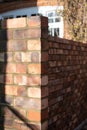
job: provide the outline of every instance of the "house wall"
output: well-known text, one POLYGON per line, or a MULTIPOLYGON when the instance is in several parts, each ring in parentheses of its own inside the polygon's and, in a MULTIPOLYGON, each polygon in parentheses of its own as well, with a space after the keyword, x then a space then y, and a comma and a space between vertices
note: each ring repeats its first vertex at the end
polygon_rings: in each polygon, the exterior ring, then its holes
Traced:
POLYGON ((74 130, 80 123, 86 119, 87 115, 87 106, 86 102, 87 96, 87 88, 86 90, 87 82, 87 44, 71 41, 54 37, 48 37, 48 19, 44 17, 38 17, 22 18, 9 19, 1 22, 1 26, 0 33, 0 89, 0 129, 3 130, 59 130, 57 129, 64 130, 74 130))
POLYGON ((59 2, 59 4, 57 0, 52 1, 54 0, 31 0, 27 1, 29 0, 23 0, 25 1, 21 0, 20 1, 16 1, 4 3, 0 4, 0 13, 5 12, 11 10, 15 10, 16 9, 29 7, 38 6, 52 6, 57 5, 61 5, 63 4, 59 2))

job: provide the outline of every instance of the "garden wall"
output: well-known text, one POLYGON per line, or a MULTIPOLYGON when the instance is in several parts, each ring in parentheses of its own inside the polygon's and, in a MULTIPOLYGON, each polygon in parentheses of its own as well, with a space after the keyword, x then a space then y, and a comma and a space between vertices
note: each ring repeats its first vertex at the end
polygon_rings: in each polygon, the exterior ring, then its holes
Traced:
POLYGON ((44 17, 35 16, 37 17, 9 19, 1 22, 0 37, 0 129, 3 130, 62 130, 74 130, 80 123, 86 119, 87 115, 86 111, 87 108, 86 103, 87 91, 86 87, 87 81, 87 45, 85 44, 67 40, 48 36, 48 19, 44 17))

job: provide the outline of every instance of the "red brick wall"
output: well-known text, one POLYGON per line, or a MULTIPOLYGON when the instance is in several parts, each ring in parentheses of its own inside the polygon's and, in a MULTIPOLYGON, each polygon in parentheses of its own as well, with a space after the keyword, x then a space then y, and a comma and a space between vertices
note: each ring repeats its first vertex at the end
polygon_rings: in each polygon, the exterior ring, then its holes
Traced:
POLYGON ((87 118, 87 101, 86 103, 87 97, 87 89, 86 91, 87 83, 87 44, 84 44, 72 41, 64 40, 66 39, 52 38, 50 37, 48 41, 49 47, 49 73, 48 71, 49 77, 48 75, 49 79, 48 85, 49 87, 48 91, 49 92, 48 101, 49 111, 48 118, 49 130, 73 130, 83 121, 87 118))
POLYGON ((61 39, 54 37, 48 37, 48 22, 47 18, 43 17, 31 17, 29 18, 23 18, 9 19, 6 21, 2 21, 1 25, 0 34, 0 129, 3 130, 59 130, 73 130, 77 126, 83 121, 84 121, 87 116, 87 104, 86 106, 87 91, 86 87, 87 83, 87 45, 80 43, 63 39, 61 39))
POLYGON ((48 90, 46 86, 48 83, 47 68, 48 70, 46 63, 48 59, 47 50, 48 47, 46 46, 47 42, 45 39, 47 38, 47 29, 48 23, 46 18, 44 17, 31 17, 29 18, 25 18, 9 19, 6 21, 2 21, 1 25, 0 36, 0 103, 1 101, 0 108, 0 129, 3 130, 7 129, 10 130, 43 130, 47 128, 48 109, 48 100, 47 96, 48 94, 48 90), (43 60, 41 58, 42 56, 43 60))

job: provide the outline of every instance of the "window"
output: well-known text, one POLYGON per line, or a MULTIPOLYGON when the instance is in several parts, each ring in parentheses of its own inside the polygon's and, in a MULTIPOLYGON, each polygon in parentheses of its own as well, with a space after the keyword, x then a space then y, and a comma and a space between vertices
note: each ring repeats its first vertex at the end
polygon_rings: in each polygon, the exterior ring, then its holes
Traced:
POLYGON ((49 35, 61 37, 63 37, 63 18, 56 13, 56 10, 52 10, 54 11, 48 11, 47 14, 48 18, 49 30, 49 35))

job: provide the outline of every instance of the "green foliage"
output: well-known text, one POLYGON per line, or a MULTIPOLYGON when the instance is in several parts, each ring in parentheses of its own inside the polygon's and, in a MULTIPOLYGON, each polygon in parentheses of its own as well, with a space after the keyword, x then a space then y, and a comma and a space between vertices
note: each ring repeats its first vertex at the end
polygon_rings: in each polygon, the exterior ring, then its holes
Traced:
POLYGON ((72 35, 70 35, 73 40, 84 42, 87 42, 87 0, 64 0, 64 10, 62 14, 63 14, 64 18, 67 22, 68 23, 70 32, 68 32, 72 35))

